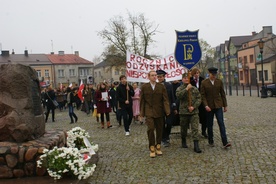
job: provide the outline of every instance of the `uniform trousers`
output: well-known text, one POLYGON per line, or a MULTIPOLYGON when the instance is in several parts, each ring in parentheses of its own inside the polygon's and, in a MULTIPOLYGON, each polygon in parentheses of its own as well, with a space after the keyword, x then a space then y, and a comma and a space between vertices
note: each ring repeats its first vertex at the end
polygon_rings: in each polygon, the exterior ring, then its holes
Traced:
POLYGON ((158 144, 161 144, 162 136, 163 127, 164 121, 164 117, 155 118, 151 117, 146 117, 146 123, 148 127, 147 132, 149 143, 149 147, 152 146, 154 146, 158 144), (155 128, 156 130, 156 138, 155 135, 155 128))
POLYGON ((198 114, 188 115, 180 114, 180 120, 181 132, 181 136, 182 138, 186 138, 187 136, 187 130, 189 126, 190 123, 191 125, 191 136, 193 140, 199 140, 198 128, 199 124, 199 118, 198 114))

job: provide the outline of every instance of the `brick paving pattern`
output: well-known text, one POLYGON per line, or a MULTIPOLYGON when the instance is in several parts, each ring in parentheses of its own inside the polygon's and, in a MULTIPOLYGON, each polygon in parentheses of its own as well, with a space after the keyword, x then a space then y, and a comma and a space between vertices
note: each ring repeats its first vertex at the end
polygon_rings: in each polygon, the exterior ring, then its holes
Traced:
POLYGON ((114 112, 111 116, 113 127, 108 129, 101 129, 95 118, 91 116, 87 116, 85 112, 76 111, 80 121, 76 124, 69 124, 70 120, 67 111, 62 112, 56 111, 56 122, 49 121, 46 125, 46 130, 55 129, 64 129, 68 130, 76 126, 86 129, 91 136, 90 140, 99 145, 99 155, 100 159, 93 175, 88 179, 84 181, 80 181, 71 179, 63 179, 56 182, 50 177, 40 177, 4 180, 0 180, 0 183, 28 183, 33 184, 37 183, 41 184, 48 183, 69 183, 76 184, 95 183, 106 184, 111 183, 115 184, 126 183, 144 184, 161 183, 177 184, 188 183, 206 183, 213 184, 220 183, 247 184, 251 183, 256 184, 271 184, 276 183, 276 144, 275 140, 276 134, 276 98, 272 97, 263 99, 255 96, 227 96, 229 106, 228 111, 224 114, 226 129, 229 141, 233 146, 229 149, 223 149, 217 124, 214 122, 214 135, 215 147, 209 147, 207 143, 207 139, 201 138, 200 143, 200 147, 203 153, 198 154, 193 151, 193 143, 189 136, 187 142, 189 149, 180 148, 181 143, 178 126, 173 127, 172 131, 170 147, 162 148, 163 156, 159 156, 155 158, 149 158, 148 143, 145 124, 133 123, 131 126, 130 136, 125 136, 124 128, 116 123, 114 112))

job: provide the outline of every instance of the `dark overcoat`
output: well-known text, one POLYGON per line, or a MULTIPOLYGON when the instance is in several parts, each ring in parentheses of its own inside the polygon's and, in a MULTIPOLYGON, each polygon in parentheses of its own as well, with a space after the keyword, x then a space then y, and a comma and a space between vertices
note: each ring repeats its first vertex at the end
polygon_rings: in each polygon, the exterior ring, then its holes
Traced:
POLYGON ((103 101, 102 98, 102 92, 108 92, 108 96, 110 96, 110 94, 106 89, 105 91, 97 90, 95 96, 96 103, 97 109, 97 113, 104 113, 111 112, 111 107, 110 100, 106 101, 103 101))

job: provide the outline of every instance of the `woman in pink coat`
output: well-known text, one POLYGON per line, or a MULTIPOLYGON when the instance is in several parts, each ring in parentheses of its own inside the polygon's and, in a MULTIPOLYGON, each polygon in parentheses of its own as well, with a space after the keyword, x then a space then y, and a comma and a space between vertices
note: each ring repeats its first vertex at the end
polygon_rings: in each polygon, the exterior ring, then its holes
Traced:
POLYGON ((133 111, 134 122, 135 121, 140 121, 141 125, 143 122, 139 119, 140 111, 140 89, 138 87, 137 83, 133 83, 134 95, 132 98, 133 102, 133 107, 132 105, 133 111))

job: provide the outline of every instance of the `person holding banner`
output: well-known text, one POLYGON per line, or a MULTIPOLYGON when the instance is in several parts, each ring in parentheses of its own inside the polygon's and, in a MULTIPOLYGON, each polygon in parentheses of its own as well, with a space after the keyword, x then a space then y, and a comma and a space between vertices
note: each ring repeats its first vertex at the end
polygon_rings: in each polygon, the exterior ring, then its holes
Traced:
POLYGON ((169 101, 170 109, 170 114, 169 116, 165 116, 164 127, 163 125, 162 141, 162 145, 165 145, 163 146, 168 147, 170 144, 170 136, 172 125, 173 115, 176 114, 177 114, 177 110, 174 96, 173 91, 172 85, 168 82, 165 81, 165 75, 168 74, 164 71, 162 70, 156 70, 158 82, 164 85, 166 89, 169 101))
POLYGON ((221 80, 216 78, 217 73, 218 69, 214 67, 210 67, 209 69, 208 67, 209 74, 209 78, 204 80, 202 83, 201 87, 201 91, 202 99, 205 109, 207 112, 207 122, 208 138, 208 142, 211 147, 214 147, 213 130, 213 124, 214 114, 216 117, 219 128, 222 142, 224 148, 230 147, 231 145, 227 140, 226 130, 225 127, 224 123, 223 112, 227 112, 227 102, 225 93, 222 81, 221 80))
POLYGON ((182 85, 176 89, 176 95, 180 102, 179 107, 180 121, 181 131, 182 147, 184 148, 188 148, 186 141, 187 134, 187 130, 189 126, 190 123, 191 127, 192 133, 192 137, 194 144, 194 150, 197 154, 203 152, 200 150, 198 142, 199 142, 198 128, 199 120, 198 112, 199 112, 198 108, 201 103, 201 97, 200 93, 196 87, 192 86, 189 82, 190 82, 188 73, 183 73, 182 78, 183 85, 182 85))
POLYGON ((157 155, 162 155, 161 147, 162 133, 164 121, 164 115, 168 116, 170 113, 170 109, 168 97, 167 92, 165 86, 161 84, 156 82, 157 78, 157 72, 152 70, 148 74, 149 82, 142 85, 141 89, 140 104, 140 114, 141 118, 145 117, 145 121, 148 127, 147 130, 148 139, 149 143, 150 157, 153 158, 157 155), (156 138, 155 135, 155 129, 156 131, 156 138))
POLYGON ((132 98, 134 95, 134 90, 132 86, 127 83, 127 80, 125 75, 122 75, 119 77, 120 83, 116 90, 116 98, 118 102, 118 105, 120 109, 120 112, 123 118, 125 133, 126 137, 130 135, 130 132, 129 127, 132 121, 133 115, 132 102, 132 98))

